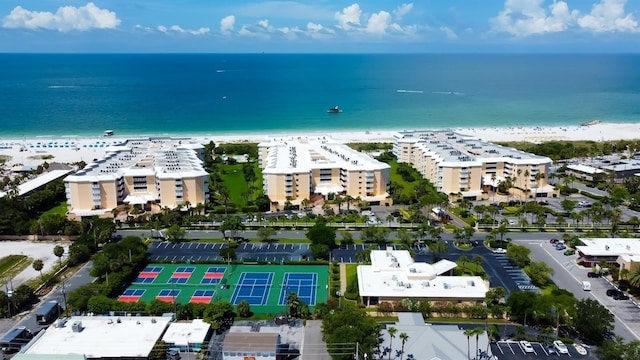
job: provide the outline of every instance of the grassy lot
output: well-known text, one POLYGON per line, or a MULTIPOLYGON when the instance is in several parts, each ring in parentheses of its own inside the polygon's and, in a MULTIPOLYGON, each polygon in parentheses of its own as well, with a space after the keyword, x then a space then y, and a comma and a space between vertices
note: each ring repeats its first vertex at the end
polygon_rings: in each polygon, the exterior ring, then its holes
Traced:
POLYGON ((345 264, 346 280, 347 281, 346 292, 349 296, 347 297, 345 294, 345 298, 352 300, 359 300, 359 293, 357 289, 357 268, 358 264, 345 264), (350 292, 349 289, 355 289, 355 292, 350 292))
POLYGON ((398 165, 397 160, 394 160, 389 163, 390 167, 390 180, 403 186, 403 195, 411 196, 415 192, 414 189, 417 183, 418 182, 407 182, 397 173, 398 165))
POLYGON ((0 259, 0 275, 7 271, 22 261, 28 258, 26 257, 28 256, 20 255, 10 255, 4 257, 0 259))
POLYGON ((221 164, 220 169, 221 176, 225 185, 230 192, 231 202, 242 206, 246 206, 246 200, 243 195, 247 190, 248 186, 245 180, 242 168, 242 164, 229 165, 221 164))
POLYGON ((42 216, 49 215, 59 215, 66 216, 68 205, 66 202, 61 202, 56 206, 43 213, 42 216))

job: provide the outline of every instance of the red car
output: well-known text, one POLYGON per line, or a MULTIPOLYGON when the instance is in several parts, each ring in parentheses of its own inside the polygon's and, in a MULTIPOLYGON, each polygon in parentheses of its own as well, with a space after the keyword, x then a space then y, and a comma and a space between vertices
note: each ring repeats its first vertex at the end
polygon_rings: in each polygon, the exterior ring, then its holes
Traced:
POLYGON ((558 242, 560 240, 553 238, 548 241, 552 244, 554 244, 558 242))

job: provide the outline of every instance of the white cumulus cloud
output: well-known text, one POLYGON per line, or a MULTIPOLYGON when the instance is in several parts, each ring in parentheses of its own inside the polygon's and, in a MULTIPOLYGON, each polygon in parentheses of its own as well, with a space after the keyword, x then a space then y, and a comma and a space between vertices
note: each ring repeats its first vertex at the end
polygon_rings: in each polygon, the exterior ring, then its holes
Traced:
POLYGON ((412 3, 403 3, 394 10, 394 14, 397 20, 401 20, 403 16, 404 16, 410 12, 413 8, 414 4, 412 3))
POLYGON ((233 31, 234 30, 235 22, 235 16, 233 15, 229 15, 225 17, 220 21, 220 31, 224 33, 233 31))
POLYGON ((389 26, 391 19, 391 15, 387 12, 383 10, 377 13, 372 14, 369 19, 367 23, 366 30, 367 33, 381 35, 385 34, 387 29, 389 26))
POLYGON ((75 30, 80 31, 85 31, 93 29, 112 29, 117 27, 122 22, 118 18, 115 12, 99 8, 94 3, 90 2, 83 6, 78 7, 70 6, 59 7, 56 12, 38 11, 32 11, 19 6, 15 7, 10 14, 4 17, 2 24, 4 28, 15 28, 38 29, 56 30, 62 32, 67 32, 75 30))
POLYGON ((359 4, 355 3, 345 8, 340 12, 336 12, 334 17, 338 22, 338 26, 344 30, 349 30, 353 29, 354 25, 360 25, 360 19, 362 12, 360 8, 359 4))
POLYGON ((637 21, 631 13, 626 14, 625 11, 626 0, 602 0, 600 3, 594 4, 590 13, 578 19, 578 25, 582 28, 591 30, 595 32, 636 32, 640 31, 637 21))
POLYGON ((563 31, 575 23, 578 14, 577 10, 570 11, 566 2, 562 1, 554 1, 548 8, 548 10, 543 7, 544 0, 506 0, 502 11, 495 17, 490 20, 492 26, 492 30, 497 31, 510 33, 516 36, 527 36, 535 34, 558 32, 563 31))

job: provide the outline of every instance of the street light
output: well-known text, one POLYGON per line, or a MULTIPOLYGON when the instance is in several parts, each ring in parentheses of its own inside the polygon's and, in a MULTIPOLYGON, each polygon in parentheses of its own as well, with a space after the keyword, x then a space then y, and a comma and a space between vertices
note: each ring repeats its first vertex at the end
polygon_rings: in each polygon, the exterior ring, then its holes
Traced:
POLYGON ((341 308, 341 298, 342 294, 340 290, 336 291, 336 296, 338 297, 339 301, 339 308, 341 308))

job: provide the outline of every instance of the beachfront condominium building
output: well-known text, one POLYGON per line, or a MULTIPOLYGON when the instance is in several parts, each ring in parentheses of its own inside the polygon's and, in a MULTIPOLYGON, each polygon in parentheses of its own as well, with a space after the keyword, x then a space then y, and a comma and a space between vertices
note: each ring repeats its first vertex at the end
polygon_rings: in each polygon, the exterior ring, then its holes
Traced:
POLYGON ((511 191, 524 198, 531 197, 547 197, 554 193, 554 187, 548 184, 549 167, 553 163, 550 158, 523 152, 515 149, 486 142, 475 138, 450 131, 402 131, 394 135, 393 152, 400 162, 409 163, 440 191, 452 196, 461 195, 469 200, 480 199, 489 191, 495 191, 499 183, 507 180, 512 184, 511 191))
POLYGON ((359 198, 373 204, 385 203, 388 199, 387 187, 389 183, 389 165, 374 159, 341 143, 325 137, 293 137, 289 138, 272 138, 259 144, 259 160, 263 175, 263 185, 265 194, 270 198, 272 210, 282 209, 287 201, 294 205, 300 205, 304 199, 310 200, 313 195, 326 196, 330 194, 348 195, 354 199, 359 198))
POLYGON ((194 205, 206 202, 208 198, 208 174, 203 168, 204 147, 200 144, 194 143, 187 138, 146 138, 144 139, 131 139, 109 148, 105 157, 89 164, 83 169, 65 178, 66 197, 69 204, 69 215, 73 217, 109 215, 113 209, 122 204, 135 205, 147 207, 153 203, 163 207, 173 208, 187 204, 194 205))

